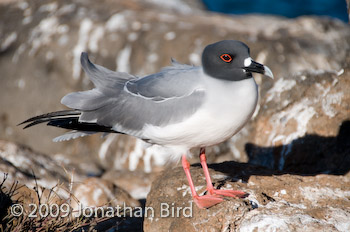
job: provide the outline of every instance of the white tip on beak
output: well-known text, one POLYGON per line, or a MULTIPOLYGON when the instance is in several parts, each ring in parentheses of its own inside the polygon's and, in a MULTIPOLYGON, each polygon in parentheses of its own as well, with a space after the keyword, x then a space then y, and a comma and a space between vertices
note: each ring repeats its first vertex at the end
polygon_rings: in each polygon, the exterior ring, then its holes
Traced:
POLYGON ((274 79, 274 76, 270 68, 264 65, 264 71, 265 69, 264 74, 264 75, 269 77, 273 79, 274 79))

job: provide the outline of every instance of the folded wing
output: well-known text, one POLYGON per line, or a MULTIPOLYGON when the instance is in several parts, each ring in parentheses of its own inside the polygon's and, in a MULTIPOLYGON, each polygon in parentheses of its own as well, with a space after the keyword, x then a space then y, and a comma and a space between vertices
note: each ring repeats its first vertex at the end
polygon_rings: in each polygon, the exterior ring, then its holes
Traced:
POLYGON ((103 67, 90 62, 86 53, 83 53, 81 57, 82 66, 84 70, 94 84, 96 88, 87 91, 71 93, 65 96, 61 101, 64 105, 81 112, 79 122, 90 123, 94 123, 105 127, 112 128, 116 131, 136 136, 142 138, 142 128, 147 124, 158 126, 162 126, 173 123, 179 122, 195 112, 202 104, 205 93, 204 89, 200 85, 198 79, 202 77, 200 76, 201 68, 175 63, 173 66, 165 68, 158 73, 139 78, 126 73, 114 72, 103 67))

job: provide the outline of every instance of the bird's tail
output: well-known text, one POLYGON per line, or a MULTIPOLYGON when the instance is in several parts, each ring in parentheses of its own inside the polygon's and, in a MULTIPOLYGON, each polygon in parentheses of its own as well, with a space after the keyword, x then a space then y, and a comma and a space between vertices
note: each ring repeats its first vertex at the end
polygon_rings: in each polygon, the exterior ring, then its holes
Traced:
POLYGON ((47 122, 47 125, 57 127, 74 130, 64 135, 58 137, 53 140, 55 141, 62 141, 72 139, 83 136, 93 134, 99 132, 114 133, 118 133, 115 131, 111 129, 113 128, 104 126, 89 122, 83 122, 79 121, 80 116, 82 111, 76 110, 65 110, 61 111, 57 111, 33 117, 26 120, 17 125, 27 124, 23 129, 29 128, 38 124, 45 123, 47 122))
POLYGON ((25 129, 33 126, 39 124, 43 123, 48 122, 47 125, 55 126, 64 128, 68 129, 72 129, 69 127, 75 125, 69 125, 75 120, 79 119, 81 112, 76 110, 64 110, 62 111, 58 111, 45 114, 44 114, 30 118, 24 121, 17 125, 17 126, 25 124, 28 124, 22 129, 25 129))

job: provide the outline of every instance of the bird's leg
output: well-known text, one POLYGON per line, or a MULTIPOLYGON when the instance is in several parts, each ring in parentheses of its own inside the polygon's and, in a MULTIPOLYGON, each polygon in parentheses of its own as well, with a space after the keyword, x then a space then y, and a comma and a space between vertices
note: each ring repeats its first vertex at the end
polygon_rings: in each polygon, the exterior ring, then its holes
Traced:
POLYGON ((237 190, 228 190, 214 189, 209 172, 206 160, 205 152, 205 148, 201 148, 200 151, 200 161, 205 175, 207 186, 208 195, 220 195, 230 197, 239 198, 243 198, 247 196, 247 193, 237 190))
POLYGON ((209 195, 199 196, 196 191, 194 186, 193 181, 191 177, 190 170, 190 163, 186 160, 186 156, 184 154, 182 157, 182 165, 186 175, 191 191, 194 202, 196 203, 199 208, 208 208, 219 203, 223 201, 224 200, 220 197, 212 195, 209 195))

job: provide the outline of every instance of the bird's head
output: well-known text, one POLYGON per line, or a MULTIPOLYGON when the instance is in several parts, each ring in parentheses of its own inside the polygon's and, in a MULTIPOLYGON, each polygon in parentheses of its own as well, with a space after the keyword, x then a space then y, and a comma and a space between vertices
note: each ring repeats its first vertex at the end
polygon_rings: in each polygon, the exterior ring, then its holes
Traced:
POLYGON ((222 80, 238 81, 250 78, 252 78, 252 74, 253 72, 262 74, 269 77, 273 78, 272 71, 266 66, 258 63, 253 60, 250 56, 250 51, 248 46, 242 42, 234 40, 225 40, 206 46, 203 52, 202 57, 202 63, 205 73, 215 78, 224 79, 222 80))

